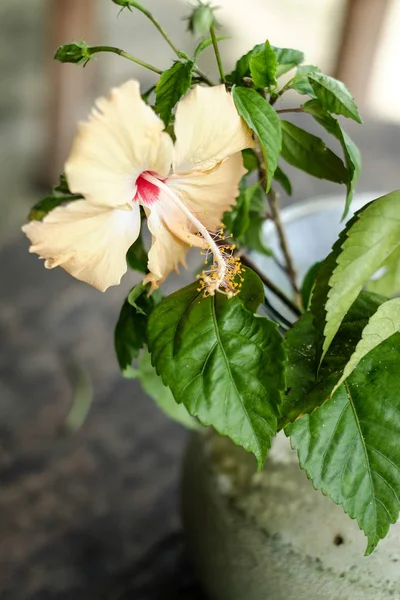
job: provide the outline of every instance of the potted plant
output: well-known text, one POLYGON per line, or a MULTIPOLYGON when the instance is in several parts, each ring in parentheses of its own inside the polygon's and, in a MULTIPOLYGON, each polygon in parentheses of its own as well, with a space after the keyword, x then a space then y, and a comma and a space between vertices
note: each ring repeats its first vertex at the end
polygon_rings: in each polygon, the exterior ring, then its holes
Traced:
POLYGON ((362 558, 355 522, 367 538, 366 555, 371 554, 398 518, 400 505, 400 300, 394 297, 399 290, 400 192, 393 192, 363 205, 345 225, 327 258, 311 268, 300 287, 282 222, 276 183, 290 195, 292 185, 281 167, 281 159, 315 177, 346 185, 341 214, 347 218, 360 169, 360 152, 344 130, 338 115, 362 123, 355 101, 345 85, 306 63, 302 52, 262 42, 239 59, 233 72, 226 74, 220 56, 214 8, 201 2, 192 8, 188 23, 199 42, 192 57, 179 50, 152 14, 136 0, 112 0, 123 9, 139 11, 149 18, 177 55, 173 65, 164 72, 118 48, 71 43, 58 48, 55 59, 84 66, 99 52, 114 52, 159 74, 157 85, 143 92, 136 81, 128 81, 97 102, 87 122, 81 124, 59 184, 31 210, 29 223, 22 228, 48 269, 61 265, 69 274, 102 290, 119 283, 128 266, 144 275, 125 300, 115 329, 115 347, 121 370, 126 377, 138 377, 146 390, 170 416, 194 428, 207 428, 195 438, 185 464, 184 513, 193 552, 209 593, 213 598, 346 598, 386 598, 399 592, 400 580, 395 566, 400 549, 396 535, 369 559, 362 558), (254 263, 253 253, 272 255, 264 234, 266 220, 273 224, 283 260, 279 267, 291 284, 290 296, 254 263), (164 297, 161 286, 171 272, 183 264, 190 247, 200 252, 202 264, 192 283, 164 297), (287 120, 291 112, 303 112, 342 145, 343 159, 330 150, 321 139, 287 120), (197 66, 198 57, 209 48, 215 52, 220 81, 215 83, 197 66), (298 92, 301 101, 293 108, 282 107, 281 100, 290 89, 298 92), (329 544, 342 552, 323 562, 329 544), (278 450, 286 434, 294 451, 278 450), (286 314, 270 304, 270 294, 278 298, 286 314), (147 246, 141 232, 148 227, 152 240, 147 246), (311 532, 311 541, 298 534, 299 529, 311 532), (278 444, 269 456, 270 448, 279 431, 278 444), (329 539, 324 532, 339 528, 329 539), (292 532, 290 541, 281 531, 292 532))

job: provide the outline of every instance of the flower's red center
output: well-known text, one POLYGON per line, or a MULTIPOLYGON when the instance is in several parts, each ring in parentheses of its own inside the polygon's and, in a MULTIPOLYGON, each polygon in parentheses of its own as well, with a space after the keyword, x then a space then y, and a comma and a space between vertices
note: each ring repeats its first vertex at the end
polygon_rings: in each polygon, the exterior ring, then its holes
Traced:
MULTIPOLYGON (((139 201, 143 204, 149 206, 158 200, 160 195, 161 191, 159 187, 153 183, 149 182, 146 177, 147 172, 145 170, 138 178, 136 182, 137 190, 133 200, 135 201, 139 201)), ((157 175, 149 172, 149 174, 158 179, 157 175)), ((161 178, 160 181, 165 182, 161 178)))

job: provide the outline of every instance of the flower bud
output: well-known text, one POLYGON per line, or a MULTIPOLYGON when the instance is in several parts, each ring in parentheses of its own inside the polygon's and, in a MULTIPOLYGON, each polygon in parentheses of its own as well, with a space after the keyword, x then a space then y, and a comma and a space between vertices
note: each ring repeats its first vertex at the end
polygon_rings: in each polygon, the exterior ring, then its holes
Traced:
POLYGON ((85 65, 92 58, 92 54, 89 47, 83 42, 75 42, 73 43, 67 44, 59 47, 54 57, 57 60, 63 63, 71 63, 79 65, 85 65))
POLYGON ((122 8, 121 10, 124 8, 128 8, 131 12, 131 8, 132 6, 138 8, 136 0, 112 0, 112 2, 119 6, 123 7, 122 8))
POLYGON ((187 17, 188 21, 188 30, 192 33, 197 37, 204 37, 208 35, 210 30, 211 26, 216 24, 213 9, 210 4, 204 4, 200 1, 199 5, 194 8, 191 15, 187 17))

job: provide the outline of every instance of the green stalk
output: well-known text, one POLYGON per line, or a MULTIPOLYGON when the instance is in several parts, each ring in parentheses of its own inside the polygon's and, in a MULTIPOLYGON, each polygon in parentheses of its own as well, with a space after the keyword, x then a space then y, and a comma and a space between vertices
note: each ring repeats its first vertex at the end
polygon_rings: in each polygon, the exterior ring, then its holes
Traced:
POLYGON ((276 110, 277 113, 300 113, 304 112, 303 108, 302 107, 298 107, 298 108, 277 109, 276 110))
POLYGON ((214 25, 213 23, 210 28, 210 34, 218 66, 220 77, 221 83, 225 83, 225 77, 221 58, 219 50, 218 42, 216 37, 214 25))
POLYGON ((148 9, 142 6, 139 2, 131 1, 130 5, 135 7, 147 17, 153 24, 178 57, 180 57, 180 52, 178 48, 174 44, 166 32, 163 28, 153 16, 148 9))
MULTIPOLYGON (((136 8, 146 16, 156 28, 174 52, 180 59, 182 54, 182 53, 175 45, 165 30, 155 18, 150 11, 137 2, 132 2, 131 5, 136 8)), ((214 86, 211 80, 196 66, 194 70, 208 86, 214 86)))
POLYGON ((97 46, 93 47, 89 47, 89 51, 93 54, 101 52, 110 52, 122 56, 135 63, 151 71, 160 75, 162 71, 151 65, 118 48, 110 46, 97 46))

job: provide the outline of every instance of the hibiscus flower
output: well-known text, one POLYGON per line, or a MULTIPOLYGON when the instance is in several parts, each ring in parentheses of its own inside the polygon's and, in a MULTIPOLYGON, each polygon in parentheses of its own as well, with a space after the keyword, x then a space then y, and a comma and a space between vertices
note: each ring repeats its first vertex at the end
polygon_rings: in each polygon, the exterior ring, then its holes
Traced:
POLYGON ((32 243, 30 250, 45 259, 46 269, 60 266, 73 276, 103 291, 119 282, 127 270, 126 252, 139 235, 141 225, 140 206, 144 208, 153 242, 148 254, 148 274, 145 279, 154 289, 181 263, 185 266, 185 256, 190 246, 205 248, 214 255, 214 266, 205 278, 205 286, 211 294, 218 290, 228 292, 231 288, 232 259, 220 247, 210 232, 219 226, 223 213, 231 209, 237 195, 239 182, 244 173, 241 149, 254 146, 251 132, 238 114, 231 96, 223 85, 211 88, 195 87, 177 105, 174 130, 176 143, 164 129, 163 122, 142 99, 138 82, 130 81, 111 91, 109 98, 98 99, 88 121, 80 124, 65 171, 70 190, 84 198, 54 209, 41 221, 32 221, 22 228, 32 243))

